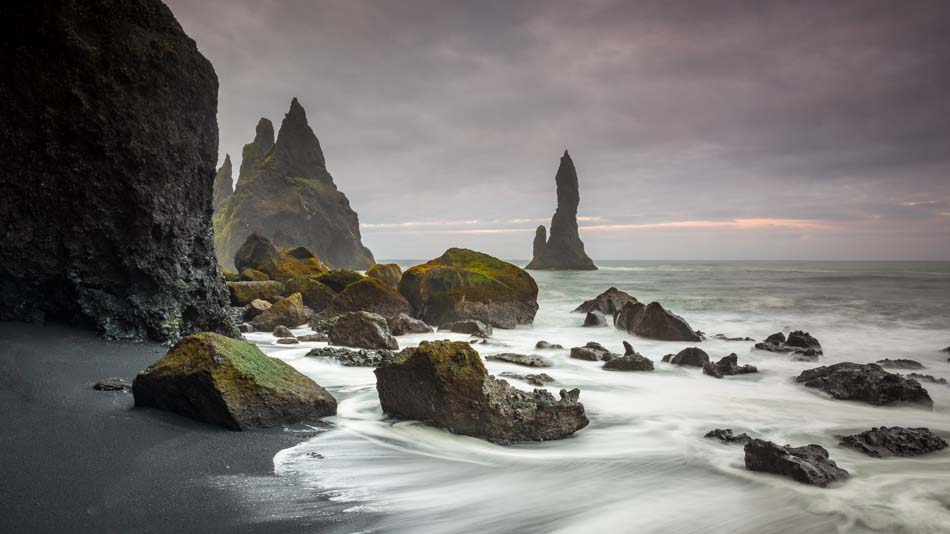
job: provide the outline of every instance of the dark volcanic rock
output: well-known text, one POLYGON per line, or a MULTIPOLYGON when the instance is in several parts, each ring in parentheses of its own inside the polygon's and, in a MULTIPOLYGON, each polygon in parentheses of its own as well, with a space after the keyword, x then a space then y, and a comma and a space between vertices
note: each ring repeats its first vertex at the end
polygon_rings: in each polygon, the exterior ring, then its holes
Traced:
MULTIPOLYGON (((305 246, 315 252, 318 257, 336 267, 367 268, 374 264, 373 255, 361 242, 358 218, 345 195, 338 190, 326 166, 320 143, 308 124, 304 109, 294 97, 282 123, 275 143, 245 169, 244 164, 235 191, 222 209, 214 215, 215 247, 219 261, 227 267, 237 249, 251 232, 258 232, 272 240, 278 247, 305 246)), ((259 124, 257 135, 266 138, 268 132, 262 132, 259 124)), ((262 139, 262 145, 266 145, 267 139, 262 139)))
POLYGON ((211 331, 237 337, 238 331, 229 316, 227 294, 211 249, 210 212, 218 144, 216 75, 210 63, 200 53, 166 6, 157 0, 85 1, 49 0, 42 2, 5 3, 0 18, 0 131, 0 152, 3 156, 0 189, 0 320, 60 320, 92 326, 107 338, 171 341, 194 332, 211 331))
POLYGON ((273 123, 268 118, 261 118, 256 126, 255 137, 251 143, 245 144, 242 150, 242 160, 239 172, 238 183, 244 182, 256 175, 255 168, 274 144, 275 138, 273 123))
POLYGON ((597 311, 587 312, 583 325, 585 327, 595 327, 606 326, 607 322, 605 316, 601 312, 597 311))
POLYGON ((440 257, 421 265, 414 266, 404 273, 399 286, 399 291, 410 303, 418 318, 434 325, 442 325, 448 322, 470 319, 475 319, 500 328, 512 328, 521 324, 531 324, 538 309, 537 297, 538 289, 537 284, 527 272, 513 265, 483 253, 461 248, 451 248, 440 257))
POLYGON ((250 278, 259 279, 262 272, 265 280, 270 279, 285 282, 295 277, 313 277, 325 275, 329 268, 305 247, 288 248, 280 250, 268 239, 257 233, 251 233, 236 253, 234 261, 237 269, 241 271, 242 277, 249 273, 256 273, 258 276, 246 276, 250 278))
POLYGON ((638 302, 627 302, 615 316, 615 327, 632 334, 647 338, 668 341, 701 341, 702 337, 682 318, 665 310, 658 302, 651 302, 648 306, 638 302))
POLYGON ((443 324, 439 329, 459 333, 468 334, 477 337, 487 338, 491 336, 493 332, 492 326, 479 320, 461 320, 443 324))
POLYGON ((906 359, 883 359, 875 362, 882 367, 892 369, 915 370, 923 369, 926 367, 918 361, 906 359))
POLYGON ((523 366, 540 368, 551 367, 552 365, 548 360, 541 356, 537 355, 528 355, 512 353, 499 353, 501 354, 487 355, 485 358, 490 361, 496 361, 510 363, 523 366))
POLYGON ((615 358, 619 357, 619 355, 611 352, 602 345, 596 342, 590 341, 583 347, 575 347, 571 349, 570 357, 576 359, 591 361, 609 361, 615 358))
POLYGON ((936 377, 932 375, 927 374, 913 373, 908 373, 906 376, 911 379, 917 380, 919 382, 926 382, 941 385, 950 385, 947 379, 940 377, 936 377))
POLYGON ((765 343, 776 344, 780 345, 785 343, 786 339, 783 333, 779 332, 774 334, 770 335, 765 339, 765 343))
POLYGON ((669 363, 674 365, 703 367, 710 362, 708 354, 704 351, 696 347, 691 347, 682 350, 670 359, 669 363))
POLYGON ((771 473, 791 478, 802 483, 823 487, 835 482, 847 479, 850 474, 845 470, 838 467, 835 462, 829 459, 828 451, 819 445, 808 445, 800 447, 780 446, 772 442, 759 439, 753 439, 744 446, 746 468, 750 470, 771 473))
POLYGON ((336 347, 324 347, 311 350, 305 355, 309 357, 326 358, 335 360, 344 366, 353 367, 378 367, 383 361, 391 358, 393 353, 386 350, 376 350, 364 349, 354 350, 336 347))
POLYGON ((636 353, 629 354, 609 360, 603 365, 603 369, 614 371, 654 371, 654 364, 650 359, 636 353))
POLYGON ((391 264, 378 264, 374 265, 365 272, 368 277, 375 278, 383 282, 393 289, 398 289, 399 283, 402 277, 402 272, 397 264, 389 263, 391 264))
POLYGON ((621 310, 628 302, 633 303, 638 303, 637 299, 615 287, 612 287, 590 300, 586 301, 577 307, 573 312, 586 313, 594 311, 598 311, 605 315, 613 316, 621 310))
POLYGON ((536 390, 532 393, 524 392, 488 375, 479 355, 468 343, 443 341, 435 342, 424 341, 416 348, 407 348, 375 370, 380 401, 384 412, 399 419, 414 419, 428 422, 456 433, 479 437, 503 444, 520 441, 540 441, 563 438, 588 425, 583 405, 578 402, 579 390, 560 390, 560 401, 544 390, 536 390))
POLYGON ((213 199, 212 206, 214 211, 219 211, 233 192, 232 167, 230 156, 226 154, 225 160, 222 166, 216 172, 213 183, 213 199))
POLYGON ((385 318, 376 314, 360 311, 341 315, 331 328, 329 332, 329 340, 331 344, 370 349, 387 349, 394 350, 398 349, 398 342, 390 333, 385 318))
POLYGON ((785 346, 794 348, 803 351, 812 350, 820 354, 822 353, 822 348, 818 340, 806 332, 800 331, 793 331, 788 336, 785 342, 785 346))
POLYGON ((553 344, 543 340, 537 342, 535 346, 536 349, 563 349, 564 347, 559 344, 553 344))
POLYGON ((429 333, 434 332, 434 329, 423 321, 413 318, 403 312, 395 316, 387 318, 387 323, 393 336, 398 336, 415 333, 429 333))
POLYGON ((711 439, 715 439, 721 442, 729 444, 748 444, 752 439, 748 434, 744 433, 735 436, 732 429, 715 429, 705 434, 703 438, 711 439))
POLYGON ((579 190, 577 173, 572 160, 565 149, 555 178, 557 187, 557 207, 551 223, 550 238, 544 243, 544 227, 539 225, 534 242, 533 259, 526 268, 540 270, 546 269, 557 270, 597 270, 596 266, 586 253, 582 242, 579 237, 577 221, 577 209, 579 202, 579 190))
POLYGON ((132 383, 136 407, 151 407, 175 412, 181 415, 238 430, 256 427, 268 427, 314 420, 336 413, 337 402, 326 390, 281 360, 266 356, 255 345, 210 333, 202 333, 184 338, 160 360, 140 373, 132 383))
POLYGON ((779 353, 796 353, 793 359, 800 361, 817 361, 819 356, 823 354, 822 348, 818 340, 806 332, 800 331, 792 331, 787 338, 780 332, 768 336, 764 342, 754 344, 756 349, 779 353))
POLYGON ((525 375, 509 372, 502 372, 499 376, 503 378, 507 378, 525 381, 526 382, 532 385, 540 387, 546 384, 554 381, 554 378, 544 373, 534 374, 525 374, 525 375))
POLYGON ((271 307, 271 303, 265 300, 259 299, 254 299, 245 307, 241 318, 245 321, 250 321, 271 307))
POLYGON ((281 256, 280 252, 274 244, 267 238, 255 232, 248 235, 237 251, 234 256, 234 266, 239 271, 243 271, 246 269, 252 269, 266 273, 275 270, 281 261, 281 256))
POLYGON ((944 449, 948 446, 947 442, 926 428, 882 427, 875 427, 870 430, 844 437, 841 444, 854 448, 863 453, 875 457, 900 456, 904 457, 921 455, 944 449))
POLYGON ((916 381, 897 374, 889 373, 876 364, 860 364, 845 362, 828 366, 824 366, 804 371, 797 377, 797 381, 807 387, 816 388, 829 394, 836 399, 861 401, 874 405, 886 405, 898 403, 918 404, 930 407, 933 402, 927 391, 916 381))
POLYGON ((757 367, 750 365, 739 366, 737 354, 733 353, 714 363, 708 362, 703 365, 703 370, 705 374, 718 378, 723 378, 724 376, 740 374, 757 373, 757 367))
POLYGON ((97 382, 93 385, 93 389, 100 391, 125 392, 131 391, 132 386, 125 378, 112 377, 114 378, 108 378, 97 382))

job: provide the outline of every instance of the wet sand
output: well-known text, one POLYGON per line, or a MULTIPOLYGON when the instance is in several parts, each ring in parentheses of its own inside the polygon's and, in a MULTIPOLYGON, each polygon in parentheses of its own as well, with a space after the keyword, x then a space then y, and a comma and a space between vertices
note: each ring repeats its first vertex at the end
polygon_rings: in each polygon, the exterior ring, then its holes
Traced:
POLYGON ((273 457, 277 452, 313 436, 315 431, 305 428, 233 432, 155 410, 134 408, 132 394, 95 391, 91 386, 98 380, 115 376, 132 380, 136 373, 161 357, 167 349, 161 345, 103 341, 90 332, 67 326, 0 322, 0 441, 0 532, 355 532, 363 529, 352 514, 340 514, 344 505, 328 502, 300 517, 267 519, 250 512, 268 496, 222 490, 221 480, 273 476, 273 457))

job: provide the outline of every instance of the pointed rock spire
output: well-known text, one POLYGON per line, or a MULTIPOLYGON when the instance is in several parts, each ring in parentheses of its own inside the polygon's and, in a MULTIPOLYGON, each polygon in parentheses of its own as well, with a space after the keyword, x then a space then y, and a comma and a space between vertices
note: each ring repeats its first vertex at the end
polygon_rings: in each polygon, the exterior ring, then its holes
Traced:
POLYGON ((214 178, 213 189, 213 198, 212 207, 215 212, 219 211, 224 205, 233 192, 232 165, 229 154, 226 154, 225 160, 222 166, 218 169, 214 178))
POLYGON ((238 185, 252 175, 254 167, 274 144, 274 128, 272 122, 266 118, 261 118, 256 127, 255 138, 251 143, 244 145, 242 152, 242 160, 239 172, 238 185))
POLYGON ((596 270, 597 268, 586 254, 583 243, 579 237, 577 221, 577 210, 579 203, 579 186, 575 166, 566 148, 555 177, 558 201, 556 211, 552 219, 550 236, 545 244, 544 239, 545 233, 543 225, 537 229, 534 242, 533 259, 526 268, 531 269, 574 270, 596 270))

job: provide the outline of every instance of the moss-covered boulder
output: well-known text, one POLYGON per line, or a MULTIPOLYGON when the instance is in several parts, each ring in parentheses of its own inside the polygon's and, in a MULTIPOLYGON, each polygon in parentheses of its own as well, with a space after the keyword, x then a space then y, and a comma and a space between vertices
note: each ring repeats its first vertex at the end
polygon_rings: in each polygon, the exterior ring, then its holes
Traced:
POLYGON ((251 268, 246 268, 241 271, 240 276, 240 280, 245 281, 265 281, 270 280, 270 277, 265 273, 261 271, 251 268))
POLYGON ((160 360, 137 375, 133 383, 135 406, 156 408, 237 430, 259 427, 267 427, 316 420, 336 413, 337 402, 325 389, 284 362, 267 356, 252 344, 211 333, 199 333, 183 339, 160 360))
POLYGON ((358 272, 350 269, 334 269, 325 273, 315 276, 314 279, 325 285, 338 294, 347 286, 366 277, 358 272))
POLYGON ((333 298, 332 302, 327 311, 331 315, 339 314, 356 311, 365 311, 378 314, 387 318, 409 313, 411 309, 407 300, 396 290, 377 279, 366 277, 347 286, 333 298))
POLYGON ((287 294, 298 293, 302 295, 304 305, 309 307, 316 312, 322 311, 328 307, 333 300, 335 293, 327 286, 317 281, 314 277, 304 276, 295 276, 284 283, 287 294))
POLYGON ((282 299, 260 314, 250 322, 259 330, 269 331, 279 325, 294 327, 298 326, 307 322, 307 318, 303 303, 302 297, 300 293, 295 293, 282 299))
POLYGON ((239 274, 231 270, 225 269, 223 267, 219 267, 219 271, 220 270, 226 282, 232 282, 242 280, 239 274))
POLYGON ((304 247, 287 248, 279 251, 268 238, 254 232, 247 239, 235 255, 234 262, 244 278, 254 280, 263 273, 266 278, 283 282, 297 276, 310 276, 319 275, 328 271, 328 267, 308 249, 304 247))
POLYGON ((385 283, 394 289, 399 287, 398 286, 402 276, 402 272, 399 266, 393 263, 387 264, 375 264, 366 271, 366 275, 379 280, 385 283))
POLYGON ((502 444, 519 441, 539 441, 563 438, 586 426, 589 422, 582 404, 578 402, 579 390, 561 390, 559 401, 544 389, 528 393, 511 387, 507 382, 489 376, 480 356, 467 342, 423 341, 418 347, 405 349, 375 370, 380 401, 384 412, 399 419, 415 419, 431 423, 457 433, 483 438, 502 444))
POLYGON ((280 252, 269 239, 257 233, 251 233, 234 255, 234 264, 236 269, 241 272, 248 268, 266 272, 273 270, 281 260, 281 256, 280 252))
POLYGON ((230 293, 231 304, 234 306, 245 306, 256 299, 266 300, 270 302, 275 302, 281 299, 285 291, 284 285, 277 281, 244 281, 240 282, 226 282, 230 293))
POLYGON ((394 350, 398 349, 398 341, 391 335, 385 318, 377 314, 360 311, 345 314, 338 317, 333 323, 329 331, 328 336, 330 344, 352 347, 370 349, 385 349, 394 350))
POLYGON ((538 287, 534 280, 525 270, 483 253, 461 248, 451 248, 440 257, 405 271, 399 286, 399 292, 407 299, 419 318, 430 324, 439 325, 448 322, 469 319, 476 319, 500 328, 512 328, 520 324, 531 324, 538 309, 537 297, 538 287))

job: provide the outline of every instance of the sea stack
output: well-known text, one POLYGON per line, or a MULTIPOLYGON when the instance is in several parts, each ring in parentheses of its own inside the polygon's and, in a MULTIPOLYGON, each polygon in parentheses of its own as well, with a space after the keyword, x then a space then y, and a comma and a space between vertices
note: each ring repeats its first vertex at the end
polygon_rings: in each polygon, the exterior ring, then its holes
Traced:
POLYGON ((63 320, 97 328, 106 338, 169 341, 200 330, 239 335, 228 314, 228 294, 213 255, 211 227, 212 187, 218 151, 217 102, 218 81, 214 69, 160 0, 86 1, 49 0, 5 6, 0 21, 0 64, 5 75, 0 79, 0 151, 4 158, 0 183, 0 320, 63 320))
POLYGON ((533 259, 525 268, 535 270, 596 270, 597 268, 585 252, 583 242, 579 239, 577 219, 577 210, 579 202, 579 191, 577 173, 573 162, 566 149, 556 175, 557 194, 558 204, 551 223, 550 239, 546 237, 546 228, 542 225, 537 228, 533 246, 533 259))
POLYGON ((232 171, 232 164, 229 156, 227 153, 223 165, 217 171, 214 178, 213 191, 213 198, 212 207, 215 212, 219 211, 224 205, 233 192, 232 171))
POLYGON ((357 214, 352 210, 345 195, 339 191, 326 167, 324 156, 318 139, 308 124, 305 110, 295 97, 274 141, 272 124, 264 118, 259 122, 254 142, 245 146, 239 178, 233 195, 214 219, 215 248, 220 264, 230 267, 235 253, 250 234, 256 232, 268 238, 278 247, 307 247, 321 259, 336 268, 366 269, 375 263, 372 253, 362 245, 357 214))

